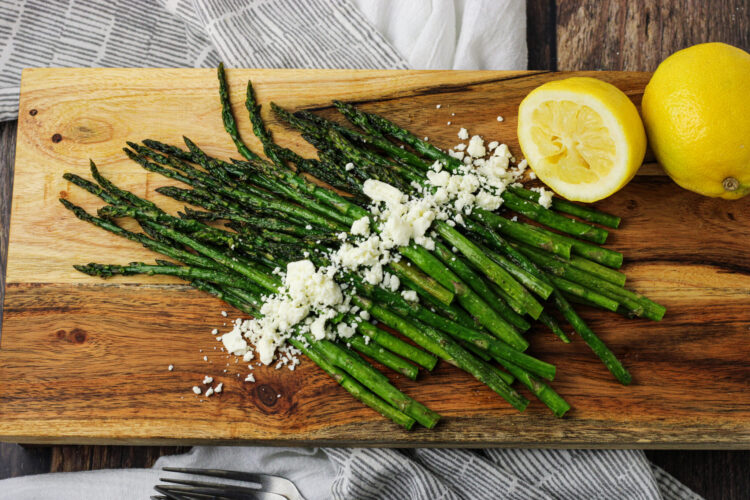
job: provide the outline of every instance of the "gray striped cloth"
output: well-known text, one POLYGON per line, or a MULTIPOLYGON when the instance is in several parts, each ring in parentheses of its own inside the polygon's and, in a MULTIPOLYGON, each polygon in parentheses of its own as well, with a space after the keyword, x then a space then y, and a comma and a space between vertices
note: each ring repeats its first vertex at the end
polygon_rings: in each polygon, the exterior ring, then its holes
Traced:
POLYGON ((23 67, 214 67, 222 60, 228 67, 395 69, 407 69, 407 63, 366 19, 346 0, 267 0, 263 1, 229 0, 202 1, 194 0, 123 0, 119 1, 63 0, 30 0, 20 1, 0 0, 0 122, 17 117, 20 76, 23 67))
MULTIPOLYGON (((364 68, 407 68, 406 62, 348 0, 212 0, 141 0, 103 1, 67 0, 29 0, 18 2, 1 0, 0 9, 0 120, 13 119, 17 114, 20 69, 31 66, 192 67, 216 66, 220 60, 233 67, 364 68)), ((332 477, 319 473, 317 481, 327 481, 324 489, 338 499, 477 499, 482 498, 537 499, 693 499, 700 498, 664 471, 649 463, 642 451, 489 449, 480 451, 451 449, 417 449, 409 450, 341 448, 324 450, 333 467, 332 477)), ((312 457, 304 450, 286 452, 285 458, 265 460, 272 450, 260 448, 193 450, 210 454, 214 466, 228 466, 222 457, 236 467, 251 466, 258 472, 278 473, 295 479, 300 467, 285 471, 284 466, 296 454, 311 464, 312 457)), ((43 480, 36 476, 34 484, 45 485, 43 493, 21 478, 4 482, 6 487, 15 489, 15 498, 62 498, 66 480, 55 474, 43 480)), ((468 2, 475 8, 479 0, 432 0, 430 7, 466 11, 468 2)), ((113 488, 108 471, 84 475, 91 484, 99 478, 113 488)), ((174 460, 190 463, 191 457, 164 457, 158 465, 169 465, 174 460)), ((200 460, 194 466, 212 466, 200 460)), ((127 483, 121 472, 116 480, 127 483)), ((81 491, 78 482, 69 489, 81 491)), ((325 462, 320 470, 331 469, 325 462)), ((304 492, 306 484, 298 484, 304 492)))
POLYGON ((332 486, 333 497, 339 499, 429 499, 460 500, 491 498, 515 500, 536 499, 661 499, 665 500, 696 499, 701 498, 662 469, 648 462, 641 450, 571 450, 503 449, 470 450, 454 449, 344 449, 324 449, 336 466, 337 473, 332 486))

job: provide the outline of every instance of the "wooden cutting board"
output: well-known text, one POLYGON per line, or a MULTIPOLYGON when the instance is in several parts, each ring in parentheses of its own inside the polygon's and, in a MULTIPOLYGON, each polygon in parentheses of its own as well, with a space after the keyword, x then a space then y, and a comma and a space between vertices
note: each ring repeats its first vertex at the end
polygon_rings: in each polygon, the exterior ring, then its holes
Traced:
MULTIPOLYGON (((309 361, 295 371, 255 368, 256 383, 242 382, 248 367, 227 358, 210 332, 238 315, 222 303, 168 278, 129 277, 104 281, 75 272, 71 265, 93 261, 115 263, 154 259, 144 248, 77 220, 56 201, 62 196, 93 211, 101 202, 60 178, 65 171, 86 175, 89 157, 115 182, 172 210, 180 206, 153 191, 166 181, 128 161, 121 151, 125 141, 151 138, 178 144, 184 133, 215 156, 237 156, 221 124, 214 69, 34 69, 23 72, 4 316, 0 353, 0 440, 40 443, 239 443, 403 446, 688 447, 748 448, 750 439, 750 198, 734 202, 705 198, 681 189, 651 165, 618 194, 598 205, 625 218, 621 229, 613 232, 609 246, 625 253, 628 286, 666 305, 669 312, 660 324, 586 309, 583 316, 631 370, 635 383, 630 387, 619 386, 580 338, 566 346, 538 327, 529 332, 534 355, 557 364, 559 375, 553 386, 574 406, 565 419, 558 420, 536 399, 522 415, 466 374, 444 363, 416 383, 392 375, 397 386, 445 416, 436 429, 406 432, 357 402, 309 361), (207 374, 224 383, 224 393, 206 399, 190 392, 207 374)), ((456 144, 458 127, 506 143, 517 153, 515 112, 521 99, 537 85, 569 74, 523 72, 236 70, 228 72, 234 108, 242 111, 245 82, 252 77, 260 102, 317 109, 332 117, 331 99, 357 100, 366 109, 382 113, 444 148, 456 144)), ((649 73, 594 73, 620 87, 638 104, 649 73)), ((303 140, 274 120, 263 106, 277 141, 306 154, 313 153, 303 140)), ((239 125, 251 147, 258 149, 245 112, 239 111, 239 125)))

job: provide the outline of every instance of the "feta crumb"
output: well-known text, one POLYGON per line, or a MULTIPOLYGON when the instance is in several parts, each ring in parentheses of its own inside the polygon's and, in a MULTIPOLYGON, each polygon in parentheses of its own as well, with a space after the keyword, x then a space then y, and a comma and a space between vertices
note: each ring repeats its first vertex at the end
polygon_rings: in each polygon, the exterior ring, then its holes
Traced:
POLYGON ((219 333, 218 329, 217 328, 213 328, 215 329, 212 329, 211 333, 213 334, 211 335, 215 335, 219 333))
POLYGON ((491 152, 499 146, 499 142, 497 141, 492 141, 488 144, 488 148, 491 152))
POLYGON ((540 194, 539 198, 537 201, 539 204, 548 209, 550 208, 552 201, 552 192, 546 190, 542 187, 537 188, 532 188, 532 190, 540 194))
POLYGON ((401 292, 401 294, 404 299, 411 302, 417 302, 418 300, 418 296, 416 291, 412 290, 406 290, 401 292))
POLYGON ((463 151, 459 151, 449 150, 448 153, 450 156, 459 160, 463 160, 465 154, 463 151))
POLYGON ((203 358, 203 359, 206 363, 208 360, 207 356, 204 355, 203 358))
POLYGON ((440 109, 441 108, 441 104, 437 104, 436 107, 436 109, 440 109))
POLYGON ((174 370, 174 365, 170 364, 168 367, 168 371, 170 371, 170 372, 174 370))
POLYGON ((497 116, 497 121, 499 122, 503 122, 504 120, 505 119, 501 116, 497 116))
POLYGON ((424 141, 428 141, 429 139, 428 135, 427 137, 426 135, 424 138, 424 141))
POLYGON ((221 393, 223 389, 223 383, 219 383, 219 384, 215 386, 214 391, 216 393, 221 393))
POLYGON ((458 133, 458 138, 462 140, 465 140, 469 138, 469 136, 468 132, 466 128, 461 128, 458 133))
POLYGON ((474 158, 483 158, 486 154, 486 150, 483 139, 478 135, 473 135, 466 150, 469 155, 474 158))
POLYGON ((248 374, 244 380, 246 382, 255 382, 255 378, 253 374, 251 373, 249 374, 248 374))
POLYGON ((348 171, 352 171, 350 170, 354 169, 354 164, 350 162, 345 164, 345 170, 348 171))
POLYGON ((192 388, 192 392, 193 390, 194 394, 199 395, 202 393, 202 389, 201 388, 197 386, 193 386, 192 388))
POLYGON ((401 203, 405 195, 397 188, 381 181, 370 179, 365 181, 363 188, 363 193, 371 199, 376 202, 380 201, 384 202, 388 205, 396 205, 401 203))
POLYGON ((213 382, 213 378, 207 375, 206 375, 203 380, 202 383, 205 385, 210 384, 213 382))
POLYGON ((228 317, 226 316, 228 315, 226 311, 221 311, 221 315, 224 317, 228 317))
POLYGON ((365 236, 369 236, 370 232, 370 222, 369 217, 365 216, 353 222, 350 230, 351 234, 365 236))
MULTIPOLYGON (((312 230, 312 226, 309 224, 308 223, 305 227, 305 229, 309 231, 310 230, 312 230)), ((280 268, 275 268, 278 269, 280 268)))
POLYGON ((206 390, 205 395, 206 397, 210 397, 214 393, 214 389, 210 387, 206 390))
POLYGON ((449 125, 447 126, 451 125, 451 121, 447 121, 446 125, 449 125))

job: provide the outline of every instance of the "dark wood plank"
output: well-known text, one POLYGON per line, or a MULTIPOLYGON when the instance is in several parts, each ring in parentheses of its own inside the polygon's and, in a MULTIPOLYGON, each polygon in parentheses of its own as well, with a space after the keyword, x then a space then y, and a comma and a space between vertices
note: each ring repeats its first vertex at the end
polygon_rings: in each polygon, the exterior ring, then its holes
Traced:
POLYGON ((52 452, 51 448, 44 446, 23 446, 11 443, 0 443, 0 479, 50 472, 51 456, 52 452))
POLYGON ((743 0, 646 0, 639 1, 621 0, 595 0, 569 1, 557 0, 557 61, 559 70, 608 70, 653 71, 663 59, 677 50, 699 43, 711 41, 728 43, 750 51, 750 2, 743 0))
POLYGON ((7 261, 8 238, 13 184, 14 162, 16 138, 17 121, 0 122, 0 330, 2 323, 2 308, 5 286, 5 273, 7 261))
POLYGON ((750 451, 697 451, 651 450, 645 452, 648 458, 699 494, 710 500, 716 499, 729 500, 747 500, 750 489, 750 451))
POLYGON ((528 0, 526 4, 527 21, 526 26, 527 30, 528 70, 557 70, 556 19, 556 6, 554 0, 528 0))
POLYGON ((52 472, 66 472, 115 468, 149 468, 161 456, 188 452, 189 447, 164 446, 107 446, 71 445, 69 446, 54 446, 51 450, 51 457, 49 469, 52 472))

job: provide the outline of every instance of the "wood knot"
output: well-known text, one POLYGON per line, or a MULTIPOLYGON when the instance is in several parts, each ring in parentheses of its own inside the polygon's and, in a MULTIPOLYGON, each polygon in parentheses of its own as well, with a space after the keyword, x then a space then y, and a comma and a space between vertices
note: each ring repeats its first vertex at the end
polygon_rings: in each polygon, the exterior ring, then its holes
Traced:
POLYGON ((105 121, 97 118, 85 117, 78 117, 71 120, 66 126, 63 132, 67 140, 81 144, 88 144, 104 142, 112 138, 113 134, 113 130, 112 125, 105 121))
POLYGON ((62 138, 61 134, 57 133, 55 133, 51 138, 52 142, 55 143, 59 143, 62 139, 62 138))
POLYGON ((70 343, 77 344, 82 344, 86 342, 88 336, 86 332, 79 328, 74 328, 68 331, 61 329, 56 332, 56 336, 58 339, 66 341, 70 343))
POLYGON ((36 116, 38 112, 36 109, 31 109, 29 112, 30 115, 32 116, 36 116))
POLYGON ((258 387, 257 392, 258 397, 263 404, 270 407, 275 406, 279 398, 278 395, 280 394, 274 388, 267 384, 263 384, 258 387))
POLYGON ((631 200, 633 199, 626 201, 626 208, 630 210, 633 210, 637 208, 638 206, 638 204, 636 200, 631 200))

